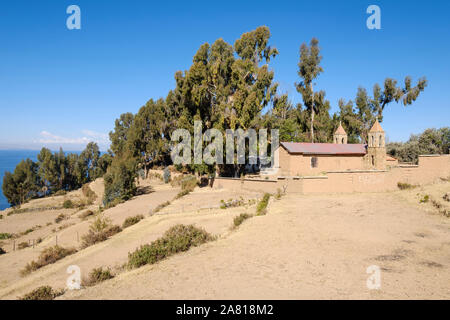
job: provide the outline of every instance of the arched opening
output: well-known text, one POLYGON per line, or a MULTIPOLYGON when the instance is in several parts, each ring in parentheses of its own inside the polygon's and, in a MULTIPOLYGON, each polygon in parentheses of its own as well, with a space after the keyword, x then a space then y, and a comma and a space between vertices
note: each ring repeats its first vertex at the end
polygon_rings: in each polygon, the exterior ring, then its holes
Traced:
POLYGON ((371 159, 372 166, 375 166, 375 162, 374 157, 372 154, 371 159))
POLYGON ((342 142, 340 143, 344 144, 344 138, 342 138, 342 142))
POLYGON ((372 134, 371 139, 371 145, 374 146, 375 145, 374 141, 374 137, 372 134))
POLYGON ((379 147, 382 147, 382 140, 380 136, 379 143, 379 147))

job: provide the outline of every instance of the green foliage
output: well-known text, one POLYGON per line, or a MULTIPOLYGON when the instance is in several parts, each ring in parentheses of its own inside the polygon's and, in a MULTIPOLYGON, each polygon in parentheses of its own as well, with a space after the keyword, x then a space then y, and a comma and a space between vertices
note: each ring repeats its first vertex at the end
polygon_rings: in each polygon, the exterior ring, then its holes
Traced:
POLYGON ((52 247, 47 248, 42 251, 37 261, 33 261, 27 264, 24 269, 21 270, 21 274, 24 275, 28 274, 46 265, 54 263, 59 260, 67 256, 75 253, 77 249, 71 248, 67 249, 56 245, 52 247))
POLYGON ((132 253, 129 253, 128 260, 128 266, 131 268, 136 268, 148 264, 153 264, 163 259, 176 253, 186 251, 193 247, 198 246, 215 238, 209 234, 209 233, 192 225, 175 225, 165 232, 163 236, 150 244, 144 245, 132 253))
POLYGON ((271 195, 269 193, 265 193, 263 197, 259 203, 257 205, 256 211, 257 215, 262 215, 266 214, 266 209, 271 195))
POLYGON ((24 203, 28 200, 37 196, 37 193, 39 189, 39 179, 37 174, 38 168, 36 164, 29 159, 27 159, 20 162, 16 167, 13 173, 5 172, 3 179, 2 191, 9 203, 13 206, 19 205, 24 203))
POLYGON ((141 220, 145 218, 144 217, 143 215, 138 215, 130 217, 129 217, 123 222, 122 229, 124 229, 137 223, 141 220))
POLYGON ((412 135, 406 143, 394 142, 386 144, 386 149, 387 153, 396 158, 401 162, 413 163, 418 164, 418 155, 435 154, 449 154, 450 140, 450 127, 445 127, 438 129, 427 129, 422 133, 418 135, 412 135))
POLYGON ((53 154, 48 148, 42 148, 37 157, 39 162, 35 163, 28 159, 20 162, 16 167, 13 173, 6 172, 3 181, 2 191, 10 204, 14 206, 18 206, 35 197, 44 196, 51 194, 60 195, 68 191, 80 188, 84 184, 91 181, 96 178, 102 176, 108 165, 108 156, 103 157, 102 163, 99 157, 99 150, 97 144, 91 142, 87 145, 85 150, 79 155, 73 153, 65 154, 61 148, 59 152, 53 154))
POLYGON ((74 207, 74 206, 73 202, 69 199, 68 199, 64 201, 63 204, 63 208, 66 209, 70 209, 74 207))
POLYGON ((398 184, 397 185, 400 190, 404 190, 413 189, 417 187, 416 185, 412 185, 408 183, 398 182, 398 184))
POLYGON ((137 172, 136 167, 137 163, 135 158, 131 157, 127 154, 122 155, 116 155, 113 159, 112 163, 104 177, 105 187, 105 192, 103 201, 106 206, 117 199, 125 201, 135 195, 136 191, 135 180, 137 176, 137 172))
POLYGON ((92 222, 89 229, 88 233, 82 236, 82 247, 85 248, 95 244, 106 240, 110 237, 122 231, 120 227, 116 225, 112 225, 111 220, 103 215, 99 214, 92 222))
POLYGON ((83 286, 93 286, 104 281, 114 278, 114 276, 109 268, 108 269, 104 269, 101 267, 97 268, 95 268, 89 273, 88 279, 83 279, 83 286))
POLYGON ((429 195, 424 195, 422 199, 420 199, 420 203, 425 203, 429 202, 430 198, 429 195))
POLYGON ((22 297, 18 299, 23 300, 52 300, 57 297, 63 294, 64 294, 64 290, 58 291, 53 290, 53 288, 49 286, 42 286, 35 289, 29 293, 26 294, 22 297))
POLYGON ((235 227, 236 227, 242 224, 242 222, 251 217, 252 216, 246 213, 241 213, 240 215, 235 217, 233 221, 235 227))
POLYGON ((9 239, 12 237, 12 234, 8 233, 0 233, 0 240, 4 240, 9 239))
POLYGON ((152 214, 154 214, 158 212, 167 206, 171 204, 171 202, 169 201, 167 201, 157 206, 152 212, 152 214))

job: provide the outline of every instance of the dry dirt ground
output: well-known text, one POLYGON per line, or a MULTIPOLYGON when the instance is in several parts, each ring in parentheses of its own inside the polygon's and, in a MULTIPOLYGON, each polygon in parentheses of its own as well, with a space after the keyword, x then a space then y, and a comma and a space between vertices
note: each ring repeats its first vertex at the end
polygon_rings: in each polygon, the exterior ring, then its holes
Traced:
MULTIPOLYGON (((252 217, 235 230, 231 229, 233 218, 242 212, 255 213, 255 205, 224 209, 218 208, 221 200, 242 198, 246 200, 258 198, 261 194, 249 192, 233 193, 226 190, 197 189, 192 193, 175 201, 155 215, 148 215, 149 210, 162 202, 172 199, 179 190, 156 182, 147 182, 152 191, 104 212, 118 225, 127 217, 141 213, 147 216, 144 220, 109 239, 23 277, 19 276, 19 270, 28 262, 38 256, 41 249, 52 244, 54 236, 50 235, 36 248, 23 249, 0 256, 0 299, 14 299, 41 285, 50 285, 55 288, 64 288, 68 276, 66 272, 68 265, 78 265, 85 276, 93 267, 111 267, 117 276, 94 287, 66 292, 60 299, 381 299, 450 299, 450 219, 442 215, 431 202, 419 203, 425 195, 440 203, 442 207, 449 208, 448 202, 441 197, 450 190, 450 182, 443 182, 410 190, 387 193, 357 194, 287 195, 278 200, 271 200, 266 215, 252 217), (156 264, 129 271, 120 267, 127 261, 128 252, 159 237, 171 226, 178 223, 195 224, 218 236, 217 240, 169 258, 156 264), (368 266, 377 265, 381 271, 381 287, 377 290, 369 290, 366 285, 368 266)), ((87 230, 89 221, 78 221, 74 225, 59 232, 58 240, 64 246, 77 246, 74 233, 77 229, 80 235, 87 230)), ((22 215, 12 215, 0 221, 0 232, 12 232, 8 228, 25 229, 17 225, 26 220, 12 222, 22 215)), ((40 213, 23 213, 23 216, 44 214, 40 213)))

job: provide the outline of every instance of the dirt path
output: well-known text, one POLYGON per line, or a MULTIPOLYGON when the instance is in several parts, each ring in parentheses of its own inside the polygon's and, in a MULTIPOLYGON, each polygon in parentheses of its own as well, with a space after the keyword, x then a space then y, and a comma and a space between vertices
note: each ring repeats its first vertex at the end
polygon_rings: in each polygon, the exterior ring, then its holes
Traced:
POLYGON ((62 298, 67 299, 294 299, 396 299, 429 298, 450 299, 450 220, 438 214, 425 212, 415 205, 405 202, 398 193, 383 194, 328 195, 314 196, 287 196, 271 205, 268 215, 253 218, 247 221, 237 230, 224 238, 168 259, 155 265, 120 274, 116 278, 91 288, 66 293, 62 298), (381 290, 369 290, 365 284, 369 275, 365 271, 371 264, 381 267, 381 290))

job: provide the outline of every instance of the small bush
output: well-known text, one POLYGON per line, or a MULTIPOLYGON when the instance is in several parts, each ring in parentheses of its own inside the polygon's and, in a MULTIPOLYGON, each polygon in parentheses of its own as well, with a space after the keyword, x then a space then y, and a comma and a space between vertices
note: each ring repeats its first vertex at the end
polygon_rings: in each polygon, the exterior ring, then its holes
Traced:
POLYGON ((266 214, 266 209, 271 195, 269 193, 265 193, 261 201, 258 203, 256 211, 257 213, 257 215, 262 215, 266 214))
POLYGON ((28 242, 22 242, 18 244, 18 249, 22 249, 26 248, 30 246, 28 242))
POLYGON ((3 219, 3 215, 0 214, 0 220, 3 219))
POLYGON ((33 261, 27 264, 24 269, 21 270, 21 274, 24 275, 28 274, 40 268, 49 264, 55 263, 57 261, 62 259, 67 256, 75 253, 77 249, 71 248, 66 249, 57 245, 52 247, 47 248, 42 251, 37 261, 33 261))
POLYGON ((421 200, 420 198, 420 203, 425 203, 429 202, 430 197, 428 196, 430 195, 424 195, 424 196, 421 200))
POLYGON ((0 247, 0 255, 5 254, 6 254, 6 250, 5 252, 4 249, 0 247))
POLYGON ((64 294, 64 290, 59 291, 55 291, 49 286, 41 286, 20 298, 20 300, 52 300, 58 296, 64 294))
POLYGON ((54 221, 55 223, 59 223, 64 220, 68 218, 67 217, 65 214, 61 214, 57 216, 54 221))
POLYGON ((82 237, 82 248, 85 248, 95 244, 106 240, 110 237, 117 233, 121 232, 123 230, 119 226, 115 225, 111 225, 111 220, 100 215, 91 223, 88 233, 82 237))
POLYGON ((276 200, 280 200, 283 195, 284 195, 283 191, 279 188, 278 188, 276 193, 275 196, 274 196, 276 200))
POLYGON ((137 223, 145 217, 142 215, 135 215, 137 216, 129 217, 123 222, 122 228, 124 229, 137 223))
POLYGON ((406 183, 398 182, 398 184, 397 184, 399 189, 402 190, 412 189, 417 187, 417 186, 409 184, 410 183, 406 183))
POLYGON ((92 210, 88 210, 82 213, 78 216, 79 218, 84 220, 85 219, 89 217, 94 215, 94 212, 92 210))
POLYGON ((154 214, 158 212, 164 208, 171 204, 171 202, 169 201, 167 201, 157 206, 152 212, 152 214, 154 214))
POLYGON ((197 246, 214 239, 209 233, 192 225, 175 225, 165 232, 163 236, 150 244, 144 245, 132 253, 129 253, 128 260, 128 266, 131 268, 136 268, 148 264, 153 264, 161 260, 178 252, 181 252, 189 250, 189 248, 197 246))
POLYGON ((190 193, 192 191, 188 190, 184 190, 180 191, 176 196, 175 199, 178 199, 190 193))
POLYGON ((4 240, 9 239, 12 237, 12 234, 8 233, 0 233, 0 240, 4 240))
POLYGON ((83 279, 82 285, 85 286, 93 286, 99 283, 113 278, 115 276, 111 273, 110 269, 105 269, 105 270, 101 267, 97 268, 94 268, 89 274, 89 275, 87 279, 83 279))
POLYGON ((59 190, 53 194, 55 195, 53 196, 61 196, 67 194, 67 191, 63 190, 59 190))
POLYGON ((64 201, 63 204, 63 208, 66 209, 70 209, 74 207, 74 206, 73 202, 69 199, 68 199, 64 201))
POLYGON ((246 213, 241 213, 240 215, 235 217, 233 221, 235 227, 239 226, 240 225, 247 219, 251 217, 252 216, 246 213))

